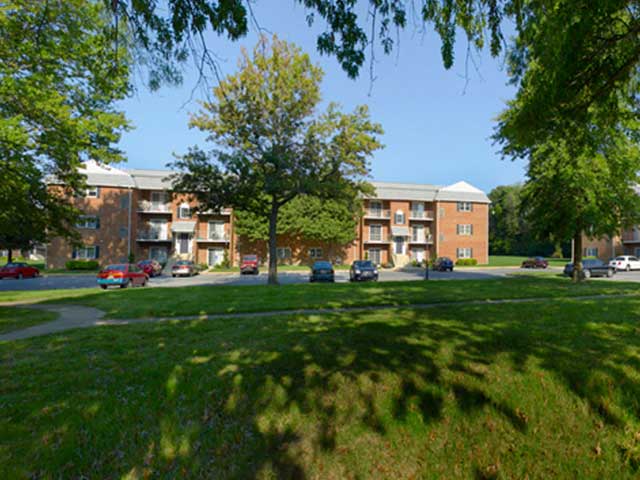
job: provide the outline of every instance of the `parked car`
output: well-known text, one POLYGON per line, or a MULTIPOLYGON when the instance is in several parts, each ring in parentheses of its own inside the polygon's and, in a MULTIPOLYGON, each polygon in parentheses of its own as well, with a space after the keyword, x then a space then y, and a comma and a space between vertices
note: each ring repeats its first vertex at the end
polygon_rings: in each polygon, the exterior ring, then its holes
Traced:
POLYGON ((448 271, 452 272, 454 268, 454 263, 450 258, 446 257, 438 257, 435 261, 433 265, 433 270, 440 271, 448 271))
POLYGON ((97 276, 97 283, 102 289, 106 289, 109 286, 115 285, 121 288, 125 288, 138 285, 143 287, 147 285, 148 275, 140 268, 134 264, 113 264, 107 266, 100 271, 97 276))
POLYGON ((142 269, 149 277, 153 277, 161 275, 163 267, 157 260, 152 259, 143 260, 137 263, 138 267, 142 269))
POLYGON ((36 268, 23 262, 11 262, 13 263, 8 263, 4 266, 0 268, 0 278, 13 278, 17 279, 28 278, 34 278, 39 276, 40 271, 36 268))
POLYGON ((190 277, 197 274, 198 270, 194 262, 190 260, 178 260, 172 268, 172 277, 181 276, 186 276, 190 277))
POLYGON ((333 267, 331 263, 327 261, 315 261, 312 267, 310 278, 310 282, 316 282, 320 281, 333 282, 335 281, 335 273, 333 267))
POLYGON ((538 256, 527 259, 521 263, 521 268, 532 268, 536 269, 540 268, 545 269, 548 267, 548 261, 542 257, 538 256))
MULTIPOLYGON (((616 270, 614 267, 598 259, 586 259, 582 261, 584 276, 585 278, 606 276, 610 278, 615 274, 616 270)), ((564 274, 572 278, 574 269, 573 263, 568 263, 564 269, 564 274)))
POLYGON ((364 281, 369 280, 378 281, 378 271, 375 265, 371 261, 367 260, 357 260, 352 263, 350 270, 350 281, 364 281))
POLYGON ((259 259, 257 255, 253 254, 245 255, 241 258, 240 272, 242 274, 253 274, 257 275, 259 272, 259 259))
POLYGON ((623 255, 624 256, 619 256, 613 259, 608 264, 618 271, 623 270, 627 271, 640 269, 640 261, 637 257, 633 256, 623 255))

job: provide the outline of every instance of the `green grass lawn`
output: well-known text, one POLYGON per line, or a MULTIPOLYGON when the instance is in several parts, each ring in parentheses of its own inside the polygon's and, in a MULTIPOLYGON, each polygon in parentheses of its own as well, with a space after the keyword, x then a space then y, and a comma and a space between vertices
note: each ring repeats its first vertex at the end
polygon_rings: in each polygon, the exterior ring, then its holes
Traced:
POLYGON ((309 316, 291 316, 147 324, 78 330, 58 335, 0 344, 0 478, 419 478, 638 478, 640 462, 640 298, 591 301, 561 300, 528 304, 444 307, 430 310, 392 309, 375 312, 309 316))
POLYGON ((18 308, 0 307, 0 335, 8 332, 25 328, 42 323, 55 320, 57 316, 55 313, 23 308, 18 308))
MULTIPOLYGON (((523 261, 530 257, 518 256, 509 256, 493 255, 489 257, 489 262, 487 266, 498 267, 508 267, 515 266, 520 267, 523 261)), ((569 259, 546 258, 550 266, 563 267, 571 261, 569 259)))
POLYGON ((543 278, 521 275, 517 277, 491 280, 429 281, 387 282, 348 284, 299 284, 275 286, 195 286, 176 288, 155 288, 100 291, 97 287, 91 289, 12 292, 0 292, 0 301, 36 300, 87 305, 104 310, 110 318, 134 318, 156 316, 166 316, 283 310, 306 308, 328 308, 385 305, 401 306, 416 303, 451 302, 508 298, 552 297, 567 296, 628 293, 633 294, 638 293, 638 283, 591 281, 576 286, 568 279, 549 276, 543 278))

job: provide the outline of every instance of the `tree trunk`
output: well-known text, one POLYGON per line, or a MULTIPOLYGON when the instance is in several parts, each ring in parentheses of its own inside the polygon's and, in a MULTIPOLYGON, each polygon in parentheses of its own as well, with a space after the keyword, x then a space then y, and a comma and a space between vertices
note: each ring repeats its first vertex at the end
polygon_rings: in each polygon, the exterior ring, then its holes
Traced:
POLYGON ((582 232, 578 232, 574 237, 574 242, 573 275, 573 282, 581 282, 584 278, 582 264, 582 232))
POLYGON ((12 263, 12 250, 10 247, 8 250, 7 263, 12 263))
POLYGON ((273 201, 269 221, 269 255, 268 278, 268 284, 274 285, 278 285, 277 270, 277 220, 279 207, 275 201, 273 201))

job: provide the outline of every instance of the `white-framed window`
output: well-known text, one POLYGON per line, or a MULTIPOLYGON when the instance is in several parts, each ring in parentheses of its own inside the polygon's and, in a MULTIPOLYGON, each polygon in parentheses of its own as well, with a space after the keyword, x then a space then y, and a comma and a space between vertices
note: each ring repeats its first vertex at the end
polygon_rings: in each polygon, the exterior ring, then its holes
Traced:
POLYGON ((369 240, 374 241, 381 241, 382 239, 382 225, 378 224, 373 224, 369 226, 369 240))
POLYGON ((473 249, 471 248, 457 248, 456 251, 456 257, 460 259, 474 258, 473 257, 473 249))
POLYGON ((313 247, 309 249, 309 257, 313 259, 319 259, 323 258, 323 249, 319 247, 313 247))
POLYGON ((406 246, 405 242, 405 238, 401 236, 398 236, 394 237, 394 250, 395 254, 400 255, 404 255, 406 246))
POLYGON ((191 210, 190 206, 186 203, 182 203, 179 208, 178 211, 178 218, 181 219, 189 219, 192 217, 191 210))
POLYGON ((277 247, 277 258, 280 260, 287 260, 291 259, 292 255, 291 248, 289 247, 277 247))
POLYGON ((90 186, 86 188, 85 193, 85 197, 90 198, 98 198, 99 196, 99 187, 97 186, 90 186))
POLYGON ((369 210, 371 215, 380 216, 382 213, 382 202, 377 200, 371 200, 369 203, 369 210))
POLYGON ((397 224, 405 224, 405 215, 403 211, 401 210, 397 210, 394 215, 394 223, 397 224))
POLYGON ((381 262, 381 250, 378 248, 372 248, 368 250, 368 259, 375 265, 379 265, 381 262))
POLYGON ((458 203, 457 201, 457 211, 462 212, 471 212, 473 209, 472 203, 470 202, 459 201, 458 203))
POLYGON ((412 241, 415 242, 422 242, 425 240, 424 227, 423 225, 414 225, 412 228, 412 241))
POLYGON ((457 224, 457 234, 459 235, 463 235, 468 236, 473 235, 473 225, 471 224, 457 224))
POLYGON ((444 207, 439 207, 438 210, 438 214, 439 218, 444 218, 445 216, 445 211, 444 207))
POLYGON ((83 215, 79 216, 76 225, 77 228, 88 229, 98 229, 100 225, 98 216, 93 215, 83 215))
POLYGON ((412 202, 411 205, 411 217, 414 218, 422 218, 426 215, 424 215, 425 211, 424 204, 423 202, 412 202))
POLYGON ((208 221, 208 238, 212 240, 219 240, 224 239, 225 234, 224 229, 224 221, 208 221))
POLYGON ((585 249, 585 256, 588 257, 598 257, 598 248, 596 247, 588 247, 586 248, 585 249))
POLYGON ((208 258, 207 258, 209 266, 216 266, 221 264, 224 260, 224 248, 209 248, 208 251, 208 258))
POLYGON ((99 247, 95 246, 85 246, 74 249, 73 256, 74 259, 83 260, 92 260, 98 258, 99 252, 99 247))

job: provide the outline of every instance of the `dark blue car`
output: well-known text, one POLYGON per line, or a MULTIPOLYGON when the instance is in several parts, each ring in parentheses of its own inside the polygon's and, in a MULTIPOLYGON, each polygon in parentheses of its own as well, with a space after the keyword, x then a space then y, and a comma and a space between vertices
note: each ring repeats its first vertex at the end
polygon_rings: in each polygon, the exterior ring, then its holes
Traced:
POLYGON ((318 282, 322 281, 327 282, 335 282, 334 270, 331 263, 327 261, 316 261, 312 267, 310 278, 310 282, 318 282))
POLYGON ((452 272, 454 268, 454 263, 450 258, 446 257, 438 257, 435 261, 433 265, 433 270, 440 271, 448 271, 452 272))

